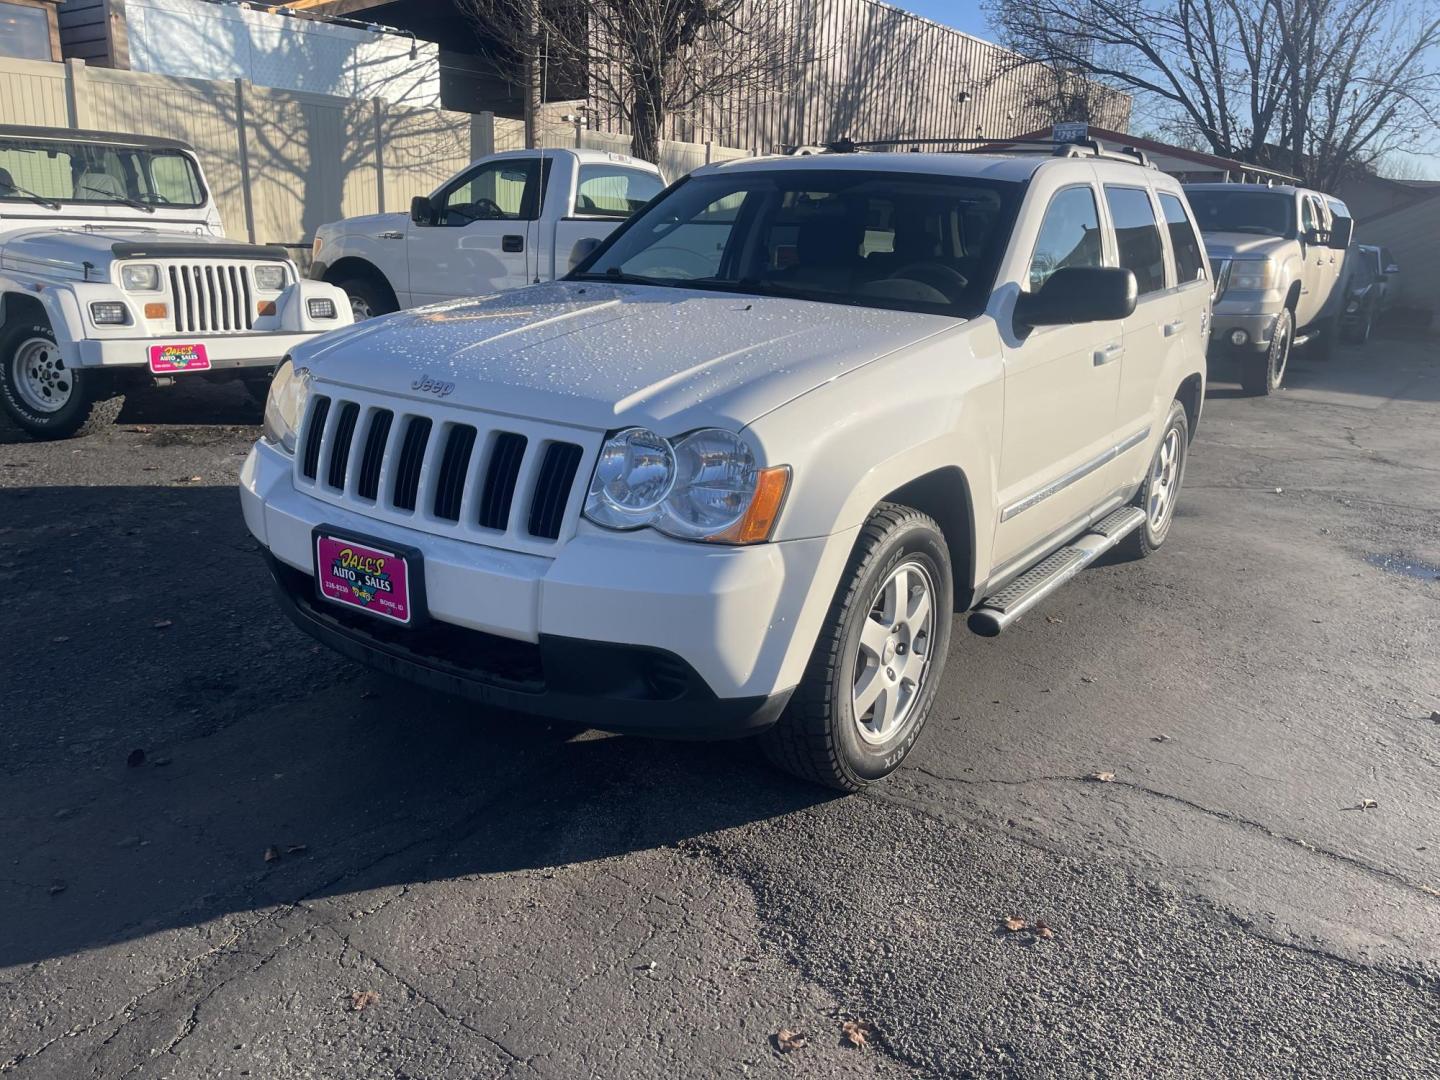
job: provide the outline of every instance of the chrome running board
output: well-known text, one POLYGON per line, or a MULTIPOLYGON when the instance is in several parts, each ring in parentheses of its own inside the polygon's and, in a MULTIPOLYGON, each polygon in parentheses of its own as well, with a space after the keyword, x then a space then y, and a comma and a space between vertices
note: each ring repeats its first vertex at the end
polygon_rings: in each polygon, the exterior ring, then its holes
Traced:
POLYGON ((1002 589, 984 600, 968 617, 968 626, 975 634, 990 637, 997 635, 1145 522, 1145 513, 1137 507, 1127 506, 1112 512, 1075 541, 1045 558, 1002 589))

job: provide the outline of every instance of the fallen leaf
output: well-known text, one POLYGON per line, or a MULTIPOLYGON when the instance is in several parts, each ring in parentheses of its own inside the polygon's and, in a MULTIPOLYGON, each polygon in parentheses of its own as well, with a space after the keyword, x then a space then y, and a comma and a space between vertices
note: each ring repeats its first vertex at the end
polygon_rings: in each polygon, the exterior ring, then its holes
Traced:
POLYGON ((1088 779, 1095 782, 1108 783, 1114 782, 1116 777, 1113 772, 1096 772, 1089 775, 1088 779))
POLYGON ((53 643, 66 643, 72 639, 66 635, 57 635, 51 639, 53 643))
POLYGON ((127 757, 126 761, 127 767, 135 768, 144 764, 146 760, 146 752, 140 748, 136 748, 131 751, 127 757))
POLYGON ((60 879, 53 879, 48 889, 49 895, 54 896, 64 892, 68 886, 64 880, 60 879))
POLYGON ((863 1050, 867 1047, 869 1038, 874 1035, 874 1027, 870 1023, 852 1020, 846 1020, 842 1025, 842 1041, 852 1047, 863 1050))
POLYGON ((808 1042, 805 1035, 787 1028, 781 1028, 772 1038, 773 1043, 778 1052, 787 1053, 804 1048, 808 1042))
POLYGON ((268 863, 278 861, 281 856, 278 848, 272 845, 266 848, 264 852, 264 861, 268 863))
POLYGON ((370 990, 352 992, 351 999, 351 1006, 353 1011, 361 1011, 371 1005, 378 1003, 380 996, 378 992, 370 990))
POLYGON ((1052 615, 1046 615, 1046 622, 1053 624, 1062 624, 1064 620, 1060 617, 1052 615))
POLYGON ((1091 684, 1095 682, 1095 678, 1089 675, 1082 675, 1081 678, 1082 683, 1091 684))
POLYGON ((1010 916, 1005 919, 1003 924, 1005 929, 1009 932, 1018 932, 1028 929, 1028 922, 1022 918, 1015 916, 1010 916))
POLYGON ((1273 492, 1278 495, 1283 494, 1283 487, 1276 487, 1273 492))
POLYGON ((1161 733, 1163 734, 1158 734, 1152 737, 1152 741, 1159 743, 1163 743, 1171 740, 1171 736, 1161 733))
POLYGON ((199 475, 191 475, 193 476, 178 478, 177 483, 197 483, 202 482, 203 477, 199 475))
POLYGON ((1048 926, 1043 920, 1036 920, 1034 931, 1036 937, 1045 940, 1053 939, 1055 935, 1053 929, 1048 926))
POLYGON ((167 619, 158 619, 153 624, 153 628, 158 629, 165 629, 173 626, 173 620, 167 619))
POLYGON ((158 767, 168 766, 172 762, 171 758, 162 756, 152 759, 151 764, 158 767))
POLYGON ((302 854, 308 851, 308 845, 304 844, 292 844, 285 847, 285 854, 290 855, 302 854))
POLYGON ((1359 809, 1364 810, 1378 808, 1378 804, 1377 801, 1371 798, 1364 798, 1359 805, 1359 809))
POLYGON ((1428 885, 1421 885, 1420 887, 1422 891, 1433 896, 1440 898, 1440 888, 1436 888, 1428 885))

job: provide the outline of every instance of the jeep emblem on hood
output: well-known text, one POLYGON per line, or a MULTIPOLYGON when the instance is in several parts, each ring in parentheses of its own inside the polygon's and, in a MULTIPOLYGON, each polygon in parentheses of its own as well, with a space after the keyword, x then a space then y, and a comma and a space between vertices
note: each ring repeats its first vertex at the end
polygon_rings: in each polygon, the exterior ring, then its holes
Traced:
POLYGON ((452 393, 455 387, 455 383, 433 379, 427 374, 413 381, 411 385, 412 389, 431 393, 442 398, 452 393))

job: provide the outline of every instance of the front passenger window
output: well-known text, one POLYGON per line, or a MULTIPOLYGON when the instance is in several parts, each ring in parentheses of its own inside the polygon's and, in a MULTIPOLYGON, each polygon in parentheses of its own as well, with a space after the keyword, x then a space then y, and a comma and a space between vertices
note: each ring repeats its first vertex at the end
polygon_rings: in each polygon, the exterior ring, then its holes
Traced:
POLYGON ((1103 255, 1096 200, 1090 187, 1076 187, 1062 191, 1053 198, 1042 222, 1029 269, 1029 291, 1036 292, 1057 269, 1072 267, 1103 267, 1103 255))

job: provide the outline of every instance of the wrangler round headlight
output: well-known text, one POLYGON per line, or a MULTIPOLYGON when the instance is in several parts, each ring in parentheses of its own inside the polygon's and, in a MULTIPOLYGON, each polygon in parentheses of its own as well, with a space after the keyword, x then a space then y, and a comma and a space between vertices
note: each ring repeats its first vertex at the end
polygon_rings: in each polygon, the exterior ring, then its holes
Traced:
POLYGON ((651 524, 674 483, 676 468, 674 451, 667 440, 653 431, 632 427, 619 432, 609 438, 600 451, 585 507, 586 516, 599 524, 614 528, 635 528, 651 524))
POLYGON ((271 383, 264 412, 262 438, 292 454, 295 450, 299 427, 303 420, 310 391, 311 375, 307 368, 296 368, 287 356, 276 371, 271 383))
POLYGON ((649 526, 678 539, 738 544, 760 542, 770 538, 789 482, 789 467, 759 468, 749 443, 736 433, 720 429, 700 429, 672 442, 647 429, 631 428, 614 434, 601 449, 586 502, 585 517, 607 528, 631 529, 649 526))
POLYGON ((157 291, 160 287, 160 271, 158 265, 148 264, 135 264, 122 267, 121 272, 121 286, 127 291, 157 291))
POLYGON ((264 265, 254 268, 254 278, 257 288, 267 291, 278 291, 284 288, 286 280, 286 268, 281 265, 264 265))

